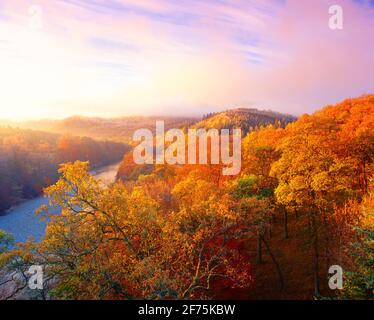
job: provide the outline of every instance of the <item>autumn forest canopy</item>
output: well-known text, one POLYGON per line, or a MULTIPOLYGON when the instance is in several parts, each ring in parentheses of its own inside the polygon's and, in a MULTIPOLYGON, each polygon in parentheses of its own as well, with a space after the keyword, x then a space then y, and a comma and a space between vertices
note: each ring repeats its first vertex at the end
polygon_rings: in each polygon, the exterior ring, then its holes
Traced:
POLYGON ((32 198, 42 193, 43 188, 57 181, 59 164, 78 160, 85 161, 90 161, 91 168, 96 168, 113 163, 120 160, 124 152, 129 149, 127 145, 123 144, 106 141, 96 141, 90 138, 84 137, 75 137, 67 134, 63 135, 49 133, 9 127, 0 127, 0 213, 23 200, 32 198))
MULTIPOLYGON (((11 237, 0 231, 0 264, 3 270, 24 273, 31 265, 43 265, 45 272, 45 287, 39 295, 55 299, 361 299, 373 299, 374 287, 374 162, 374 95, 367 95, 322 108, 311 115, 304 115, 297 119, 291 116, 251 109, 238 109, 204 116, 202 121, 190 119, 169 120, 170 128, 177 123, 180 128, 239 128, 243 129, 241 173, 235 176, 223 176, 221 165, 134 165, 130 144, 102 140, 116 135, 113 126, 120 125, 113 120, 107 136, 102 128, 99 136, 86 138, 76 131, 76 136, 63 134, 61 124, 53 123, 53 133, 7 127, 0 128, 0 211, 43 192, 51 202, 38 210, 39 216, 50 218, 43 241, 21 243, 10 249, 11 237), (90 169, 121 161, 116 181, 109 185, 104 185, 90 173, 90 169), (344 287, 340 290, 330 290, 328 269, 335 264, 344 270, 344 287), (53 211, 60 207, 58 215, 53 211)), ((83 135, 89 136, 95 130, 87 126, 83 135)))

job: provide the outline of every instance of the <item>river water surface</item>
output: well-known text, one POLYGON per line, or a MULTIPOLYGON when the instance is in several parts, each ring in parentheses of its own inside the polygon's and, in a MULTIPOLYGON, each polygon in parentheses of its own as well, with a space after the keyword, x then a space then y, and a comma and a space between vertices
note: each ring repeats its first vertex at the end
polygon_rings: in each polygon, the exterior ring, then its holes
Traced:
MULTIPOLYGON (((44 235, 47 222, 42 220, 41 217, 35 216, 35 210, 39 208, 42 205, 47 205, 49 200, 42 196, 41 195, 40 197, 29 200, 19 205, 8 210, 4 216, 0 216, 0 229, 1 229, 13 235, 16 243, 21 242, 25 242, 27 239, 32 238, 37 241, 40 241, 44 235)), ((112 165, 106 166, 91 172, 95 177, 104 183, 107 184, 114 182, 120 163, 112 165)))

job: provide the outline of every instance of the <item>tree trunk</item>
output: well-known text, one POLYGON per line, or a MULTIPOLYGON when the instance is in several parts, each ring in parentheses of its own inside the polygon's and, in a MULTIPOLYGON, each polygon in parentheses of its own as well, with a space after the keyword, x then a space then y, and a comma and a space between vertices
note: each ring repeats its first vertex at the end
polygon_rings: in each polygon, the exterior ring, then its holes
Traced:
POLYGON ((318 233, 316 221, 315 216, 312 212, 311 217, 311 227, 312 235, 311 233, 312 238, 313 248, 313 266, 314 272, 313 270, 314 276, 314 293, 316 297, 320 296, 320 287, 319 266, 319 252, 318 233))
POLYGON ((294 209, 295 217, 297 220, 299 218, 299 214, 298 213, 297 208, 294 209))
POLYGON ((259 231, 258 235, 257 252, 257 262, 258 264, 262 264, 263 263, 262 252, 262 246, 261 235, 259 231))
POLYGON ((288 239, 289 238, 288 229, 288 212, 286 208, 283 208, 284 212, 284 235, 285 239, 288 239))
POLYGON ((272 237, 272 233, 273 235, 272 230, 272 226, 271 224, 268 228, 269 239, 273 238, 272 237))
POLYGON ((284 287, 284 279, 282 271, 280 266, 278 262, 272 252, 269 245, 265 239, 264 237, 260 236, 260 240, 264 243, 267 250, 276 268, 278 274, 280 286, 280 291, 283 291, 284 287))

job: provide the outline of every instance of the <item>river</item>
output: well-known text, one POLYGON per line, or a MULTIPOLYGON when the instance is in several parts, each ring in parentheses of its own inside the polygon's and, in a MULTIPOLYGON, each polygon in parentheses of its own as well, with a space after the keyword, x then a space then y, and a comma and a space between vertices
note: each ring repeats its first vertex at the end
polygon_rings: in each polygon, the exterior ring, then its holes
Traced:
MULTIPOLYGON (((0 216, 0 229, 1 229, 13 235, 16 243, 23 242, 32 237, 35 241, 39 241, 44 237, 47 222, 41 220, 41 218, 35 215, 35 210, 39 208, 42 205, 48 204, 48 200, 43 195, 25 202, 8 210, 4 216, 0 216)), ((103 167, 91 172, 95 177, 107 185, 115 181, 115 179, 120 163, 109 165, 110 166, 103 167)))

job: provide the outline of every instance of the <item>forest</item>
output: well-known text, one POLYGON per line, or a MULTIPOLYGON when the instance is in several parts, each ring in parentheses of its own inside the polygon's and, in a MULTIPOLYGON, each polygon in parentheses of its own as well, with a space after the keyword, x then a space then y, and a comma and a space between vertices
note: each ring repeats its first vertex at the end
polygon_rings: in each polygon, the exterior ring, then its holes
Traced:
POLYGON ((238 109, 233 109, 223 112, 209 113, 203 116, 203 120, 192 126, 195 128, 203 128, 208 129, 212 128, 219 129, 228 129, 241 128, 243 135, 247 134, 250 131, 264 125, 273 124, 283 127, 292 122, 296 121, 297 118, 291 115, 270 111, 260 110, 253 108, 236 108, 238 109))
MULTIPOLYGON (((242 140, 242 170, 239 176, 222 176, 221 165, 157 165, 140 167, 131 163, 131 151, 125 155, 116 182, 106 188, 89 173, 91 167, 98 164, 98 159, 88 157, 59 166, 60 179, 43 191, 50 199, 50 206, 40 207, 38 214, 51 218, 44 240, 40 243, 28 242, 6 251, 7 235, 0 235, 0 266, 23 273, 31 265, 45 265, 45 286, 41 293, 41 298, 64 299, 317 299, 374 299, 374 290, 374 95, 367 95, 325 107, 311 115, 304 115, 295 120, 254 125, 235 119, 235 114, 229 117, 233 123, 248 132, 242 140), (329 277, 328 270, 331 265, 341 266, 344 271, 344 286, 342 290, 330 290, 328 283, 329 277), (51 207, 61 206, 60 215, 52 214, 51 207)), ((69 162, 76 149, 69 143, 51 137, 51 141, 38 142, 38 147, 33 147, 29 142, 9 143, 3 138, 3 145, 15 146, 24 153, 21 164, 29 163, 31 169, 40 160, 32 160, 42 148, 64 162, 69 162)), ((224 117, 220 114, 207 117, 205 121, 224 117)), ((114 154, 100 144, 104 149, 100 154, 114 154)), ((10 155, 16 159, 18 151, 11 151, 10 155)), ((53 169, 56 162, 48 164, 53 169)))
POLYGON ((116 162, 120 161, 123 155, 129 148, 124 144, 105 141, 96 141, 90 138, 84 137, 76 137, 69 135, 61 135, 44 132, 6 127, 0 127, 0 214, 12 206, 26 199, 29 199, 41 194, 44 188, 56 182, 59 176, 57 170, 60 164, 70 162, 77 160, 86 161, 90 161, 91 167, 96 168, 116 162))

